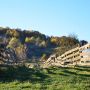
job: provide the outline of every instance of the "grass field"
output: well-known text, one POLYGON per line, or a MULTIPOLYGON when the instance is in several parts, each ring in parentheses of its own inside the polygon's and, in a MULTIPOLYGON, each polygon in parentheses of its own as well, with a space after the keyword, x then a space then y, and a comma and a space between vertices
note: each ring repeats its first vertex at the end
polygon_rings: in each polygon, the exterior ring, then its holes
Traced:
POLYGON ((0 90, 90 90, 90 68, 88 67, 83 67, 67 68, 59 68, 55 67, 47 69, 29 69, 23 66, 24 67, 10 67, 6 68, 4 67, 0 68, 0 90))

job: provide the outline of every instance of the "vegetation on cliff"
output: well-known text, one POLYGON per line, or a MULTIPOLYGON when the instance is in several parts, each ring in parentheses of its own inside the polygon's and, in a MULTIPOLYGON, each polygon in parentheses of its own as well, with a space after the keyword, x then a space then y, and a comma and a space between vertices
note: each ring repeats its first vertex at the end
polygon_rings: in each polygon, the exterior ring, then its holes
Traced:
POLYGON ((59 37, 51 36, 47 36, 37 31, 23 30, 16 28, 18 29, 12 29, 8 27, 5 28, 1 27, 0 28, 0 40, 2 43, 1 37, 3 40, 3 44, 5 45, 6 49, 9 49, 15 52, 13 53, 16 55, 13 55, 17 58, 17 62, 22 61, 20 62, 27 61, 32 62, 37 61, 41 59, 47 59, 51 54, 55 54, 60 55, 64 53, 64 52, 77 46, 78 46, 79 42, 80 43, 78 39, 75 35, 63 36, 59 37))

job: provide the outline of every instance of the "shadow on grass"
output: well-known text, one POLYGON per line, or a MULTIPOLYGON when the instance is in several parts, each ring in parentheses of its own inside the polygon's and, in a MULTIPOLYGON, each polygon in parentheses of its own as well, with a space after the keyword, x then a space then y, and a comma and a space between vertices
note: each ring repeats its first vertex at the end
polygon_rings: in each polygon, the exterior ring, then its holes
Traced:
POLYGON ((63 70, 64 73, 71 75, 77 75, 77 73, 76 72, 72 72, 68 70, 63 70))
POLYGON ((51 68, 53 69, 49 68, 51 69, 47 69, 48 74, 55 75, 66 76, 70 76, 64 73, 60 70, 60 71, 57 72, 57 70, 59 70, 59 68, 51 68), (55 73, 55 71, 56 71, 56 72, 55 73))
POLYGON ((90 77, 90 74, 83 74, 85 73, 80 74, 77 72, 81 72, 79 71, 84 72, 82 71, 90 72, 90 67, 82 67, 78 66, 80 67, 73 67, 75 68, 69 67, 52 67, 48 69, 47 70, 48 74, 55 75, 68 76, 72 75, 79 76, 85 78, 86 77, 90 77), (58 69, 58 73, 57 71, 58 69))
POLYGON ((0 82, 10 82, 15 80, 22 81, 20 82, 25 81, 31 81, 33 83, 35 82, 39 82, 44 81, 47 77, 48 79, 48 75, 46 75, 42 72, 40 70, 34 69, 30 69, 24 66, 20 66, 16 67, 12 66, 8 66, 10 67, 5 67, 1 69, 0 67, 0 82))
POLYGON ((55 75, 68 76, 72 75, 73 77, 73 75, 83 77, 83 78, 90 77, 90 75, 89 74, 85 74, 83 73, 84 74, 80 74, 79 75, 78 70, 81 71, 81 70, 84 71, 86 70, 87 72, 87 69, 89 70, 89 68, 80 68, 76 67, 78 68, 75 68, 75 71, 72 71, 71 68, 61 68, 57 67, 59 68, 56 67, 47 69, 45 69, 46 72, 43 71, 43 69, 30 69, 24 66, 17 66, 19 67, 15 66, 7 66, 9 67, 6 66, 4 67, 0 67, 0 82, 11 82, 16 80, 21 82, 26 81, 31 81, 33 83, 37 82, 42 83, 43 82, 47 83, 47 82, 51 81, 51 79, 49 75, 55 75), (47 81, 48 79, 49 81, 47 81))
POLYGON ((81 71, 85 71, 90 72, 90 67, 79 66, 74 69, 81 71))
MULTIPOLYGON (((78 72, 74 72, 67 70, 63 70, 63 72, 67 75, 75 75, 83 77, 90 77, 90 74, 78 74, 78 72)), ((83 71, 85 71, 84 69, 83 71)))

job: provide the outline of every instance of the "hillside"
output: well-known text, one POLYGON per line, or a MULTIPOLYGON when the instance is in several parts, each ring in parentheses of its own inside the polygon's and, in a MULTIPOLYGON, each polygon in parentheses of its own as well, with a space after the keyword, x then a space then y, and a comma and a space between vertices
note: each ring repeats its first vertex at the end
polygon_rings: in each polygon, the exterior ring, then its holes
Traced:
POLYGON ((15 63, 32 62, 36 62, 40 60, 46 60, 51 54, 55 54, 60 55, 64 53, 66 51, 75 47, 80 44, 80 42, 74 35, 68 36, 54 37, 56 36, 48 36, 41 33, 37 31, 24 30, 18 29, 12 29, 7 27, 7 28, 0 27, 0 43, 4 45, 2 45, 0 47, 0 52, 2 53, 2 57, 1 57, 0 61, 5 62, 9 64, 10 63, 15 63), (1 51, 2 46, 4 46, 4 49, 2 50, 1 51), (3 60, 2 58, 3 56, 3 60), (7 60, 8 58, 8 62, 7 60))
POLYGON ((90 67, 83 67, 79 66, 71 67, 59 67, 61 66, 56 67, 52 65, 52 61, 54 61, 50 58, 56 57, 55 58, 67 51, 78 46, 79 44, 79 46, 83 45, 87 43, 88 42, 84 40, 80 41, 73 35, 69 36, 63 36, 59 37, 51 36, 47 36, 37 31, 33 31, 17 29, 3 28, 1 26, 0 31, 0 90, 7 90, 5 89, 12 90, 89 90, 90 86, 90 67), (50 63, 50 67, 48 67, 48 63, 48 61, 50 63), (43 68, 44 64, 45 66, 47 67, 43 68), (47 63, 43 64, 45 62, 47 62, 47 63), (34 68, 33 66, 34 64, 34 68))

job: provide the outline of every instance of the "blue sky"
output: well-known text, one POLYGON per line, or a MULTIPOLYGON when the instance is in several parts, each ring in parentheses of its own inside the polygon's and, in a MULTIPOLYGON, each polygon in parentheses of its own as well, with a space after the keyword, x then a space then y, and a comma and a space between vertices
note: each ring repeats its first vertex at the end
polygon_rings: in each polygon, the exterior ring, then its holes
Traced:
POLYGON ((73 33, 77 34, 79 39, 82 40, 82 39, 90 41, 90 7, 90 0, 0 0, 0 26, 7 26, 13 28, 18 28, 31 30, 35 30, 40 31, 40 32, 50 36, 52 35, 55 36, 59 36, 68 35, 72 33, 73 33))

